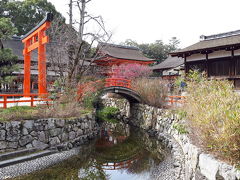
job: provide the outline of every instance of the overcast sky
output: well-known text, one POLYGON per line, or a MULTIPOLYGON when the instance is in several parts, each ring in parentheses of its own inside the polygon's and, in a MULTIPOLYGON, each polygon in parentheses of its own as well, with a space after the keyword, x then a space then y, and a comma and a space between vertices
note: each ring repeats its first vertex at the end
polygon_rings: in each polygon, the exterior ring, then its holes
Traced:
MULTIPOLYGON (((127 39, 131 39, 136 41, 139 43, 150 43, 156 40, 162 40, 166 43, 173 37, 177 37, 181 42, 180 47, 183 48, 199 41, 200 35, 208 35, 240 29, 240 0, 92 0, 87 11, 94 15, 101 15, 105 22, 106 28, 113 33, 112 42, 117 44, 126 40, 127 39)), ((57 10, 61 12, 67 19, 68 6, 69 0, 47 0, 54 4, 57 10)))

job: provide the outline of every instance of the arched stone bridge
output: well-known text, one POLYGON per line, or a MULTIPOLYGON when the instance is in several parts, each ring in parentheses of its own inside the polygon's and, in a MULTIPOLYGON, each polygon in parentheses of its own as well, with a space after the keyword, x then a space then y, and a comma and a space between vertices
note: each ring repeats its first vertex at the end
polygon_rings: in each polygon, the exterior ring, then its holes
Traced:
POLYGON ((142 101, 141 97, 140 96, 136 91, 132 89, 131 84, 131 80, 126 79, 122 78, 107 78, 106 81, 105 88, 103 89, 103 93, 115 93, 120 95, 127 99, 131 103, 141 103, 142 101))

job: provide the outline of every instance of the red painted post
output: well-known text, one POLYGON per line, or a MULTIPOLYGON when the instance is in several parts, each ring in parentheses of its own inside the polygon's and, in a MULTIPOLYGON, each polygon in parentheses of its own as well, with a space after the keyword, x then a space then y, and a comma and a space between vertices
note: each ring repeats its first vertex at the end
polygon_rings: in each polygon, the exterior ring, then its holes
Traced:
POLYGON ((28 48, 30 45, 30 40, 27 40, 24 44, 25 47, 23 51, 24 57, 24 91, 23 89, 25 95, 26 94, 30 94, 30 85, 31 83, 30 84, 31 79, 30 81, 31 75, 30 76, 31 72, 31 52, 28 52, 28 48))
POLYGON ((48 20, 34 31, 22 40, 22 41, 25 45, 23 53, 24 55, 24 94, 30 94, 31 86, 30 87, 31 62, 30 64, 31 58, 30 54, 34 49, 38 49, 38 69, 39 73, 38 80, 39 94, 45 94, 47 93, 46 72, 46 53, 45 44, 49 42, 48 36, 45 35, 45 31, 49 28, 51 23, 49 22, 52 20, 48 20))
POLYGON ((31 107, 35 106, 34 105, 34 98, 35 97, 31 96, 31 107))
POLYGON ((38 54, 38 68, 39 72, 38 79, 39 90, 39 94, 43 94, 47 93, 46 80, 46 51, 45 46, 42 42, 44 35, 45 34, 44 31, 39 31, 38 34, 39 41, 38 54))
POLYGON ((7 96, 3 96, 4 100, 3 107, 5 110, 7 107, 7 96))

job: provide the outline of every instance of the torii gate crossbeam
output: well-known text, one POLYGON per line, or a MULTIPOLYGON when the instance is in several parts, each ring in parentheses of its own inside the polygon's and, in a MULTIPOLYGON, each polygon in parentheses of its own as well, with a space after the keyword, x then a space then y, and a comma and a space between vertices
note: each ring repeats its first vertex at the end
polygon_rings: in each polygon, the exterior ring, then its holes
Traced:
POLYGON ((45 45, 49 42, 49 39, 45 32, 50 26, 53 19, 53 15, 52 13, 48 13, 46 17, 34 28, 29 32, 22 38, 22 42, 24 43, 24 48, 23 52, 24 60, 24 95, 27 95, 31 93, 31 52, 36 49, 38 49, 38 93, 41 94, 46 94, 47 92, 46 71, 46 49, 45 45))

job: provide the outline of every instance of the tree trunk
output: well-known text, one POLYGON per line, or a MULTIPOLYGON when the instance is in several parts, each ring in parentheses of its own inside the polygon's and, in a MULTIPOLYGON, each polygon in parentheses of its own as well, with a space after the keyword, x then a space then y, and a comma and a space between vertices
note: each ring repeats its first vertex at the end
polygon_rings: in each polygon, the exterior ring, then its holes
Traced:
POLYGON ((74 1, 70 0, 69 7, 69 23, 72 28, 73 21, 72 19, 73 15, 72 12, 73 2, 74 1))

